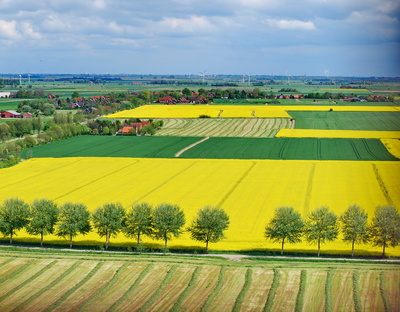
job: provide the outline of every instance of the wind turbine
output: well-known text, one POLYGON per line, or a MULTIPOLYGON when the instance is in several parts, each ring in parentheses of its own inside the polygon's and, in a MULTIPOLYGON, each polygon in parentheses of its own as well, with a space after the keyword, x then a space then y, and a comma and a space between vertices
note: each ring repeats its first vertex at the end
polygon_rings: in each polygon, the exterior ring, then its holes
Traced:
POLYGON ((245 82, 245 74, 242 74, 242 83, 244 86, 245 82))
POLYGON ((204 85, 205 79, 205 72, 206 74, 207 70, 202 71, 204 72, 200 72, 201 77, 202 75, 202 81, 204 85))
POLYGON ((19 75, 20 85, 21 87, 22 81, 22 77, 20 73, 19 75))
POLYGON ((248 75, 248 85, 250 86, 251 81, 251 77, 252 73, 251 73, 249 74, 248 75))

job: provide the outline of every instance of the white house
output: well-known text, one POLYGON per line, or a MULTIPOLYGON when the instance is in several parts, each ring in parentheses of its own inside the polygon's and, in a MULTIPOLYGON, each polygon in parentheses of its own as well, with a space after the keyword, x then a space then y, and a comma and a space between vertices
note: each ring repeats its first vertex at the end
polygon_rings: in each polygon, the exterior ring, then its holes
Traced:
POLYGON ((0 98, 9 98, 11 96, 11 92, 0 92, 0 98))

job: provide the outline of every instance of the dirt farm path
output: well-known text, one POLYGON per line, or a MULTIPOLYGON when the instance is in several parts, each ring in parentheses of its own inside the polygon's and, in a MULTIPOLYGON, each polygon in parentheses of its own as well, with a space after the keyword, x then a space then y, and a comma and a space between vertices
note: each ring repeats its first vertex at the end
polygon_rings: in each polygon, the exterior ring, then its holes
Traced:
MULTIPOLYGON (((282 256, 272 256, 252 255, 230 254, 196 254, 174 253, 170 253, 170 255, 175 256, 182 256, 205 257, 219 257, 227 259, 233 261, 245 261, 250 258, 263 258, 276 259, 299 260, 310 260, 333 261, 348 261, 367 262, 371 263, 375 262, 398 263, 400 264, 400 259, 382 259, 352 258, 345 258, 323 257, 304 257, 282 256)), ((81 252, 83 253, 88 252, 94 253, 123 254, 130 254, 134 255, 137 254, 160 255, 167 255, 169 254, 158 252, 160 253, 146 253, 122 251, 89 250, 64 248, 63 249, 55 248, 39 247, 35 247, 12 245, 0 245, 0 248, 5 248, 10 247, 24 249, 56 251, 81 252)))
POLYGON ((203 142, 209 139, 211 137, 206 137, 186 147, 175 154, 175 157, 179 157, 182 153, 186 151, 203 142))

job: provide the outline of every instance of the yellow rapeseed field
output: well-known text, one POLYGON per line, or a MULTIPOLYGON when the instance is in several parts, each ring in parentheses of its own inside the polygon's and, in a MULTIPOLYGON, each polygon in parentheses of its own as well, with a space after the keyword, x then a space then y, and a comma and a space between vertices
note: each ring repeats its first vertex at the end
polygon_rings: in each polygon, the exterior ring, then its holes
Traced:
POLYGON ((400 138, 398 139, 381 139, 381 141, 385 146, 386 148, 391 154, 400 159, 400 138))
POLYGON ((120 112, 106 116, 108 118, 197 118, 201 115, 207 115, 213 118, 221 117, 222 118, 249 118, 253 117, 266 118, 291 118, 287 111, 328 111, 332 109, 335 111, 400 111, 399 107, 389 106, 338 106, 334 104, 331 106, 325 106, 289 105, 281 106, 261 105, 146 105, 133 109, 120 112))
POLYGON ((377 139, 400 139, 400 131, 373 131, 351 130, 332 130, 310 129, 280 129, 278 133, 274 136, 279 137, 285 137, 308 138, 354 138, 377 139))
MULTIPOLYGON (((180 205, 185 212, 188 225, 199 208, 209 205, 219 205, 230 215, 230 229, 226 233, 227 239, 219 243, 211 244, 212 250, 279 249, 281 245, 264 240, 264 227, 273 215, 274 209, 280 206, 292 206, 305 217, 312 209, 322 205, 327 205, 338 214, 342 213, 349 205, 358 204, 365 208, 371 217, 376 206, 390 204, 400 207, 400 162, 384 161, 313 161, 291 160, 239 160, 173 159, 109 158, 44 158, 28 160, 16 166, 0 170, 0 201, 12 197, 19 197, 30 203, 36 198, 46 198, 54 200, 60 204, 68 201, 85 203, 91 210, 107 202, 119 201, 127 208, 136 202, 146 201, 155 205, 165 201, 180 205)), ((172 240, 168 245, 185 247, 204 246, 192 240, 187 232, 178 239, 172 240)), ((100 245, 104 242, 95 232, 85 236, 78 236, 75 243, 100 245)), ((323 246, 324 251, 339 252, 351 250, 349 245, 338 240, 323 246)), ((304 243, 293 245, 286 245, 287 249, 306 250, 315 250, 317 247, 304 243)), ((133 246, 134 240, 130 240, 121 234, 110 242, 133 246)), ((363 245, 355 247, 365 253, 371 252, 380 253, 382 248, 363 245)), ((38 241, 39 237, 32 237, 21 231, 15 238, 38 241)), ((162 241, 153 241, 145 236, 143 243, 161 247, 162 241)), ((44 238, 49 242, 67 242, 52 235, 44 238)), ((400 249, 388 248, 388 254, 400 256, 400 249)))

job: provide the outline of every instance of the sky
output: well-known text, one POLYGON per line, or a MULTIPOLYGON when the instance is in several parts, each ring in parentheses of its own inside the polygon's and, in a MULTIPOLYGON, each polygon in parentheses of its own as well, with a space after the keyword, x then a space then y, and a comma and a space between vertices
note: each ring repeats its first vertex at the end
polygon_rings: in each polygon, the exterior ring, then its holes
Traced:
POLYGON ((0 73, 133 74, 177 74, 198 75, 206 70, 206 75, 218 74, 356 76, 379 76, 400 77, 400 1, 396 0, 33 0, 0 0, 0 73))

